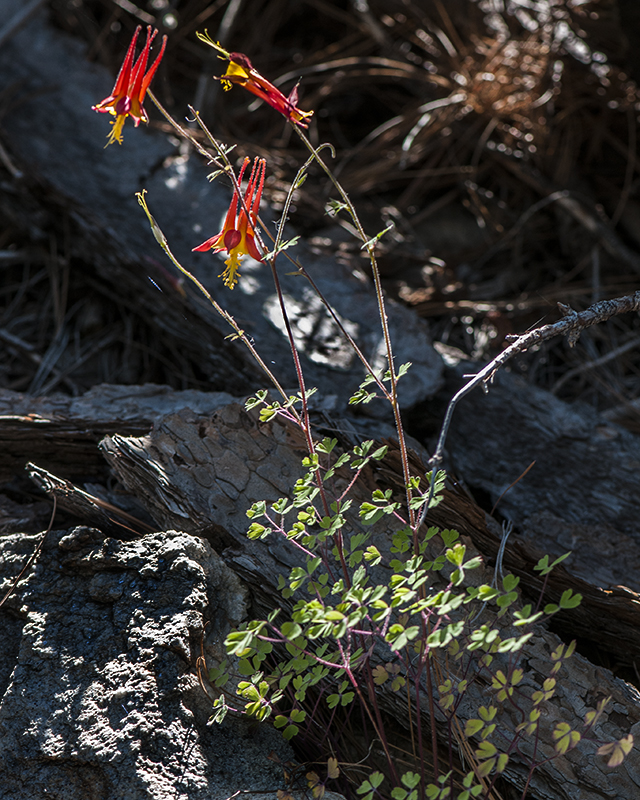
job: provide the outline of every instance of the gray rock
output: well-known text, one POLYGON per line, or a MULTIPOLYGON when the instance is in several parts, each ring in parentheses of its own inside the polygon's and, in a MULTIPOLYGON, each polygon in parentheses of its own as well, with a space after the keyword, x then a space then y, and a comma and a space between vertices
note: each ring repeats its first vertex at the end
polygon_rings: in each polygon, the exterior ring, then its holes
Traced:
MULTIPOLYGON (((283 761, 292 756, 280 735, 267 725, 253 727, 229 716, 222 725, 206 725, 212 709, 197 681, 195 667, 206 625, 205 651, 217 655, 230 624, 237 624, 245 613, 245 589, 205 541, 174 531, 152 534, 128 544, 105 537, 96 529, 81 527, 49 534, 35 566, 2 610, 3 645, 0 655, 0 799, 27 800, 54 797, 64 800, 85 800, 110 797, 122 800, 223 800, 239 790, 274 793, 283 786, 282 770, 266 757, 274 750, 283 761)), ((0 536, 0 554, 4 563, 2 596, 37 545, 38 537, 0 536)))

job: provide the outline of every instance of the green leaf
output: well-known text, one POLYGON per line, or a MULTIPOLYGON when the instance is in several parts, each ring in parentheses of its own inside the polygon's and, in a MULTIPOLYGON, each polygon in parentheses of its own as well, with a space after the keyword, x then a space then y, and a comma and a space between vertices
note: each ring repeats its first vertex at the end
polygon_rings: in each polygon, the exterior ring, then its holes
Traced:
POLYGON ((267 528, 263 525, 254 521, 251 525, 247 532, 247 537, 252 540, 263 539, 267 537, 271 532, 272 528, 267 528))
POLYGON ((333 199, 330 199, 327 203, 325 207, 325 212, 330 216, 336 216, 340 211, 348 208, 348 205, 344 202, 333 199))
POLYGON ((286 241, 281 242, 277 249, 272 250, 263 256, 263 259, 269 261, 273 259, 277 255, 281 252, 290 248, 291 247, 296 245, 300 241, 300 236, 296 236, 291 239, 286 241))
POLYGON ((440 536, 444 544, 445 548, 450 548, 456 543, 459 538, 459 532, 455 530, 447 529, 440 531, 440 536))
POLYGON ((389 446, 385 445, 375 450, 371 455, 371 458, 378 461, 383 459, 386 455, 388 451, 388 447, 389 446))
POLYGON ((513 612, 514 620, 514 626, 523 626, 527 624, 531 624, 543 616, 543 612, 539 612, 532 614, 532 606, 528 604, 521 609, 513 612))
POLYGON ((227 662, 225 659, 218 668, 211 668, 209 671, 209 681, 217 688, 221 688, 228 682, 229 678, 227 671, 227 662))
POLYGON ((331 453, 333 449, 337 446, 338 442, 336 438, 330 438, 326 437, 321 442, 316 445, 316 450, 323 453, 327 454, 331 453))
POLYGON ((379 232, 373 237, 367 241, 362 245, 360 249, 363 250, 372 248, 385 234, 395 228, 395 225, 392 221, 386 228, 379 232))
POLYGON ((260 410, 259 418, 261 422, 267 422, 277 415, 279 406, 279 404, 273 404, 260 410))
POLYGON ((497 713, 497 707, 491 705, 488 708, 484 706, 480 706, 478 710, 479 715, 484 722, 491 722, 495 717, 497 713))
POLYGON ((249 397, 245 403, 245 409, 248 411, 260 404, 264 403, 268 394, 267 390, 259 390, 254 397, 249 397))
POLYGON ((582 595, 578 594, 573 594, 571 589, 566 589, 563 593, 559 602, 560 608, 565 609, 570 609, 575 608, 581 603, 582 599, 582 595))
POLYGON ((490 742, 485 740, 480 743, 478 747, 475 751, 476 755, 479 760, 484 760, 492 757, 497 754, 497 748, 490 742))
POLYGON ((452 548, 447 550, 445 553, 446 558, 454 565, 459 567, 463 564, 464 557, 466 550, 466 546, 462 544, 458 543, 452 548))
POLYGON ((377 397, 375 391, 371 392, 367 392, 366 390, 361 388, 356 391, 348 400, 349 405, 363 404, 367 404, 377 397))
POLYGON ((496 758, 489 758, 484 761, 478 766, 477 771, 479 777, 486 778, 490 774, 494 767, 496 762, 496 758))
POLYGON ((369 777, 369 779, 364 781, 356 790, 358 794, 363 795, 372 796, 374 791, 381 785, 384 780, 384 775, 380 772, 375 771, 369 777))
POLYGON ((229 633, 225 641, 225 645, 228 653, 236 655, 243 656, 246 650, 251 650, 257 634, 251 630, 242 630, 240 631, 233 631, 229 633))
POLYGON ((557 558, 553 563, 549 565, 549 556, 545 555, 538 563, 534 568, 535 571, 539 571, 542 577, 548 574, 553 570, 553 568, 570 556, 572 551, 570 551, 557 558))
POLYGON ((507 639, 499 643, 497 650, 501 653, 508 652, 515 652, 523 647, 524 644, 533 636, 533 632, 531 631, 522 636, 507 639))
POLYGON ((286 498, 280 498, 272 504, 271 508, 275 513, 284 515, 288 513, 292 508, 292 506, 286 498))
POLYGON ((498 773, 502 773, 505 769, 509 760, 509 756, 505 753, 503 753, 498 756, 496 770, 498 773))
POLYGON ((401 783, 405 786, 410 790, 415 788, 419 784, 421 779, 419 774, 409 771, 404 773, 401 777, 401 783))
POLYGON ((297 638, 302 635, 302 628, 297 623, 288 621, 283 623, 281 627, 281 631, 283 636, 291 641, 297 638))
POLYGON ((389 677, 389 674, 383 665, 377 665, 372 672, 373 677, 375 685, 381 685, 387 681, 389 677))
POLYGON ((466 722, 465 729, 465 736, 470 737, 476 735, 484 726, 484 722, 478 719, 470 719, 466 722))
POLYGON ((229 708, 226 703, 223 694, 213 702, 214 709, 216 709, 210 720, 218 724, 222 723, 226 715, 229 708))
POLYGON ((630 753, 634 743, 634 738, 632 734, 628 734, 627 736, 619 740, 602 746, 598 749, 597 753, 604 756, 609 755, 610 757, 607 763, 607 767, 615 767, 620 766, 623 762, 625 757, 630 753))
POLYGON ((255 503, 247 510, 246 515, 248 518, 252 519, 252 518, 265 516, 266 512, 266 501, 260 501, 255 503))
POLYGON ((382 557, 379 550, 375 545, 370 545, 364 552, 364 557, 366 561, 374 566, 380 563, 382 557))
POLYGON ((406 629, 400 623, 396 623, 391 625, 385 638, 386 640, 391 646, 393 650, 398 651, 404 648, 407 644, 418 636, 420 631, 419 626, 412 626, 406 629))
POLYGON ((246 677, 253 675, 255 671, 251 663, 248 659, 240 659, 238 666, 238 672, 242 675, 246 677))
POLYGON ((307 571, 309 575, 312 575, 314 571, 315 571, 322 561, 322 558, 318 556, 318 557, 307 560, 307 571))
POLYGON ((562 722, 564 723, 558 723, 552 734, 553 738, 555 741, 555 749, 558 754, 563 755, 570 749, 572 749, 577 745, 581 738, 580 734, 578 732, 571 729, 568 723, 562 722))

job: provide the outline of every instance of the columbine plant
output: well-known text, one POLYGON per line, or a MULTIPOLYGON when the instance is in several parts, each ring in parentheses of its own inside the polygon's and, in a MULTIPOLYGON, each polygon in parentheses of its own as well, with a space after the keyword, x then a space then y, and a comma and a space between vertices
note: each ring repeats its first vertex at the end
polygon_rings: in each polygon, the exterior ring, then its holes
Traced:
MULTIPOLYGON (((245 157, 237 177, 227 148, 211 135, 195 110, 195 117, 214 150, 212 154, 168 114, 150 91, 150 97, 174 128, 214 165, 232 181, 233 195, 221 231, 193 249, 229 254, 221 277, 230 290, 238 283, 240 259, 247 255, 270 264, 299 382, 298 396, 288 396, 237 323, 178 261, 148 207, 144 191, 137 195, 157 241, 177 268, 197 286, 248 349, 274 385, 282 401, 272 401, 265 390, 247 401, 247 410, 258 409, 261 422, 277 418, 301 427, 308 451, 290 497, 255 503, 249 511, 249 539, 282 536, 298 556, 298 564, 279 580, 283 609, 232 632, 225 642, 235 670, 224 663, 201 676, 213 692, 214 720, 221 721, 229 710, 263 719, 271 716, 288 740, 301 731, 340 748, 332 730, 341 712, 369 731, 370 749, 384 771, 377 769, 355 789, 362 800, 391 796, 393 800, 494 798, 497 779, 517 763, 526 795, 535 769, 564 755, 592 732, 605 703, 586 713, 581 732, 565 721, 546 731, 543 708, 555 695, 558 673, 575 648, 561 644, 551 655, 549 675, 539 687, 526 686, 522 652, 540 624, 562 610, 577 607, 581 598, 567 589, 557 604, 519 605, 518 578, 501 574, 500 563, 490 584, 468 579, 483 561, 469 550, 456 531, 423 526, 428 513, 441 501, 445 480, 443 471, 417 475, 411 472, 397 393, 398 382, 411 365, 395 366, 375 248, 384 231, 371 238, 366 235, 353 204, 325 161, 303 133, 313 112, 299 110, 297 86, 287 97, 255 69, 246 55, 228 52, 205 34, 197 35, 229 62, 222 86, 240 85, 273 107, 287 119, 311 154, 289 191, 271 252, 267 252, 257 227, 267 162, 256 157, 244 192, 240 186, 250 160, 245 157), (405 495, 401 500, 390 490, 377 489, 365 496, 361 487, 373 483, 377 464, 387 456, 387 448, 368 440, 351 449, 339 447, 337 439, 318 440, 310 424, 306 386, 276 268, 276 258, 295 242, 282 239, 293 194, 314 161, 324 170, 341 198, 330 203, 332 213, 347 212, 370 260, 388 363, 385 374, 375 372, 301 263, 295 262, 296 272, 310 283, 361 360, 367 375, 350 403, 367 403, 377 396, 389 401, 395 418, 405 495), (402 707, 408 742, 399 756, 387 728, 402 707), (464 721, 462 711, 472 703, 475 712, 464 721), (348 716, 357 700, 361 714, 348 716), (542 736, 553 748, 542 753, 542 736), (504 726, 507 719, 517 718, 515 726, 504 726), (466 768, 455 757, 461 752, 466 768)), ((137 28, 111 96, 93 108, 116 115, 109 142, 120 141, 125 117, 147 121, 141 104, 167 43, 144 76, 153 33, 148 29, 145 48, 133 64, 137 28)), ((306 774, 312 797, 321 800, 326 782, 349 772, 333 753, 322 770, 306 774)), ((632 736, 599 747, 611 767, 618 765, 634 745, 632 736)), ((550 565, 546 556, 535 568, 545 579, 562 557, 550 565)))

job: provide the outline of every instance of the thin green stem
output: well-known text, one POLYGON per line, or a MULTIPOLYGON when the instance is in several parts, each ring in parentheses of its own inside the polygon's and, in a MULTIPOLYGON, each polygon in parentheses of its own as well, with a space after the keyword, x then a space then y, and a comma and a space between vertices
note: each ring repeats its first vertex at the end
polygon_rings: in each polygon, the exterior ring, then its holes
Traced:
POLYGON ((415 512, 411 507, 412 492, 410 485, 410 473, 407 447, 397 394, 397 376, 394 363, 392 345, 380 275, 375 254, 375 243, 368 239, 352 202, 344 189, 320 155, 319 149, 315 148, 298 126, 291 124, 301 140, 339 193, 348 210, 369 257, 372 271, 382 330, 385 344, 390 376, 391 401, 398 438, 410 521, 411 526, 414 530, 414 551, 418 553, 417 528, 415 524, 415 512))
MULTIPOLYGON (((180 125, 162 105, 150 88, 147 92, 147 96, 151 99, 155 106, 176 131, 184 138, 190 142, 199 153, 221 168, 224 168, 222 164, 217 161, 216 157, 211 154, 193 135, 189 130, 180 125)), ((218 144, 214 141, 214 147, 218 144)))
MULTIPOLYGON (((229 175, 243 205, 245 212, 249 216, 236 179, 224 149, 209 131, 196 110, 189 106, 197 122, 222 159, 222 163, 205 148, 201 144, 190 131, 179 124, 162 105, 152 91, 148 90, 147 94, 161 113, 177 132, 192 144, 198 152, 229 175)), ((367 371, 374 379, 387 400, 391 401, 391 396, 366 358, 316 284, 303 266, 285 255, 308 281, 331 315, 343 335, 353 349, 367 371)), ((296 181, 288 195, 288 205, 290 205, 296 181)), ((274 240, 274 249, 276 253, 280 242, 274 240)), ((259 232, 252 227, 253 233, 260 240, 259 232)), ((265 225, 261 222, 264 231, 272 238, 265 225)), ((303 169, 308 166, 309 161, 315 160, 314 154, 303 169)), ((282 217, 286 219, 286 213, 282 217)))

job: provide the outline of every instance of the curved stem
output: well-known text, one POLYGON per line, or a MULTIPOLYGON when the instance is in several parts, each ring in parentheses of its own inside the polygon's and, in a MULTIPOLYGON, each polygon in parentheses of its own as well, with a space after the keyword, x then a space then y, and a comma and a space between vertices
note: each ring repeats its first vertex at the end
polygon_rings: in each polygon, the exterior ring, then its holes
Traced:
POLYGON ((231 314, 222 308, 198 279, 184 267, 174 256, 162 231, 148 209, 145 197, 146 189, 136 195, 140 204, 148 218, 154 237, 169 258, 179 271, 195 285, 215 310, 232 328, 236 337, 242 341, 258 364, 268 377, 285 401, 289 398, 275 376, 258 353, 244 332, 237 324, 231 314))

